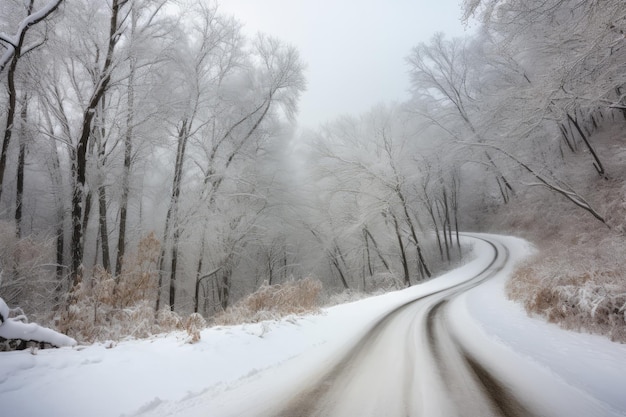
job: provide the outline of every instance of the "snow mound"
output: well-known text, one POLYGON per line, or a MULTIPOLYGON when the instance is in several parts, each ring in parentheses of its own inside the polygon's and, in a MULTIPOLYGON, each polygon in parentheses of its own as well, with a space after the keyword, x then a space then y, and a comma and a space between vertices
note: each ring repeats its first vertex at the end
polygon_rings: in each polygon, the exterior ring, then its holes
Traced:
POLYGON ((46 343, 58 347, 74 346, 78 343, 72 338, 48 328, 39 325, 34 323, 26 323, 21 320, 25 317, 9 318, 10 310, 4 299, 0 298, 0 337, 9 340, 15 340, 32 341, 46 343))

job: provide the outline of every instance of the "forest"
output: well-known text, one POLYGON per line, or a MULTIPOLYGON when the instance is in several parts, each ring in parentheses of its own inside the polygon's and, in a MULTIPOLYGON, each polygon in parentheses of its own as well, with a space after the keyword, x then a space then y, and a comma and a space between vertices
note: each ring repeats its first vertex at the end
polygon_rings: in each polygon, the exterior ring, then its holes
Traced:
POLYGON ((203 326, 251 295, 272 287, 299 288, 312 297, 391 290, 417 284, 457 265, 469 250, 459 243, 462 231, 497 231, 523 235, 546 249, 544 255, 521 267, 509 289, 529 309, 576 329, 591 317, 600 321, 601 332, 619 338, 612 329, 625 321, 626 293, 623 282, 626 216, 624 177, 626 109, 626 7, 622 0, 463 0, 464 19, 474 25, 471 36, 450 39, 441 33, 407 51, 406 64, 411 82, 411 99, 401 103, 381 103, 363 114, 340 117, 311 131, 297 128, 298 99, 307 88, 305 61, 287 39, 245 35, 240 21, 221 12, 218 2, 161 0, 4 0, 0 5, 0 269, 0 297, 38 321, 86 342, 125 336, 143 337, 171 326, 203 326))

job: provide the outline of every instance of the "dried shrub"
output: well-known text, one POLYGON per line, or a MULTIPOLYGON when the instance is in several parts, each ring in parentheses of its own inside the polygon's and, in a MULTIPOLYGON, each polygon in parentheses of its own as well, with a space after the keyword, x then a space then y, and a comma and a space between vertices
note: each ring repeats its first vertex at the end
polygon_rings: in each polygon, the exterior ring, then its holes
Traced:
POLYGON ((200 331, 206 327, 207 323, 205 319, 198 313, 193 313, 185 320, 184 327, 190 338, 189 342, 193 344, 199 342, 201 338, 200 331))
POLYGON ((300 280, 291 280, 283 284, 275 285, 264 284, 255 292, 247 296, 218 316, 214 320, 216 324, 227 325, 246 323, 254 323, 266 320, 276 319, 293 314, 299 315, 318 311, 319 296, 322 289, 322 284, 319 280, 311 278, 305 278, 300 280))
POLYGON ((54 261, 54 252, 52 240, 41 236, 28 236, 18 239, 14 223, 4 221, 0 221, 0 292, 8 304, 19 305, 31 314, 41 311, 48 311, 54 306, 54 298, 52 294, 58 284, 53 269, 49 267, 54 261))
POLYGON ((564 328, 604 335, 616 341, 626 343, 626 207, 626 179, 624 124, 612 122, 601 128, 591 138, 606 169, 608 178, 601 178, 590 163, 588 154, 583 152, 564 155, 565 163, 552 171, 557 177, 566 179, 605 218, 608 228, 590 215, 559 196, 537 187, 521 189, 513 202, 488 219, 493 230, 524 236, 535 243, 539 249, 537 255, 518 267, 507 287, 508 295, 523 304, 529 313, 540 315, 564 328))
POLYGON ((139 242, 136 255, 125 260, 122 274, 118 281, 116 297, 120 307, 124 308, 133 305, 142 300, 154 300, 157 294, 158 274, 157 264, 160 250, 160 242, 156 237, 154 233, 151 233, 139 242))
POLYGON ((134 305, 132 308, 128 308, 121 310, 117 310, 117 315, 116 320, 119 322, 124 322, 125 324, 119 336, 114 337, 110 337, 107 339, 115 339, 124 336, 124 337, 145 338, 150 336, 155 332, 154 311, 154 303, 150 300, 143 300, 134 305))
POLYGON ((172 311, 167 307, 164 307, 158 311, 157 316, 156 322, 159 328, 163 331, 170 331, 179 330, 183 329, 183 322, 181 317, 176 313, 172 311))
POLYGON ((626 259, 621 254, 626 253, 626 246, 621 238, 614 236, 603 239, 593 240, 582 239, 571 247, 557 246, 546 248, 517 268, 512 278, 507 285, 507 293, 510 298, 522 302, 528 312, 543 316, 549 321, 571 330, 584 331, 605 335, 614 341, 626 343, 626 259))
POLYGON ((94 341, 102 338, 106 338, 111 330, 110 322, 112 314, 112 307, 115 284, 113 277, 102 268, 95 268, 90 280, 86 282, 82 280, 72 289, 69 304, 57 326, 60 331, 76 339, 86 341, 94 341))
POLYGON ((119 277, 115 277, 100 267, 96 267, 75 286, 70 293, 67 307, 61 315, 57 325, 60 330, 78 340, 90 342, 131 337, 146 337, 154 333, 182 329, 182 320, 178 315, 168 310, 159 311, 155 318, 154 306, 157 293, 158 270, 157 266, 160 244, 153 233, 152 233, 140 241, 136 252, 125 259, 123 270, 119 277))

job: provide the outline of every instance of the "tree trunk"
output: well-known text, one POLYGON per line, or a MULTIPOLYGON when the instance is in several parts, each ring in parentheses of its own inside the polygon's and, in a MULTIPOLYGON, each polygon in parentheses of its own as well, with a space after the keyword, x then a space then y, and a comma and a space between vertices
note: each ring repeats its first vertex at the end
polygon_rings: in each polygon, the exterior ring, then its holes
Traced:
POLYGON ((274 275, 272 258, 271 250, 270 253, 267 259, 268 261, 268 285, 270 285, 270 287, 273 283, 273 275, 274 275))
POLYGON ((340 276, 340 277, 342 284, 346 290, 350 289, 349 285, 345 276, 342 271, 339 264, 339 260, 343 261, 344 266, 347 266, 343 255, 337 243, 335 241, 335 250, 336 256, 333 257, 333 262, 340 276))
POLYGON ((100 117, 99 128, 94 136, 97 138, 97 155, 98 177, 99 181, 98 188, 98 221, 102 255, 102 265, 106 272, 110 273, 111 269, 110 260, 109 238, 107 216, 106 181, 106 142, 105 144, 106 133, 104 112, 106 100, 106 94, 103 94, 100 106, 100 117))
POLYGON ((575 140, 573 145, 570 141, 568 132, 565 127, 562 123, 557 124, 562 135, 563 141, 564 141, 571 152, 574 153, 576 152, 575 147, 575 140))
MULTIPOLYGON (((373 276, 373 271, 370 252, 369 245, 369 240, 367 236, 366 229, 364 229, 363 232, 365 244, 365 248, 366 264, 369 276, 373 276)), ((365 278, 363 281, 363 288, 365 291, 365 278)))
POLYGON ((21 43, 15 47, 15 52, 8 69, 7 80, 8 104, 6 121, 2 146, 0 153, 0 197, 1 199, 3 189, 5 172, 9 146, 11 140, 15 119, 15 114, 17 102, 16 98, 15 75, 16 70, 21 48, 21 43))
POLYGON ((452 175, 452 181, 451 204, 454 218, 455 232, 457 247, 459 252, 459 256, 461 256, 461 248, 459 232, 458 213, 459 215, 459 202, 458 198, 460 189, 460 180, 459 176, 458 171, 455 170, 452 175))
POLYGON ((59 296, 63 289, 63 283, 65 275, 64 270, 64 247, 65 243, 64 234, 64 216, 61 214, 60 218, 57 218, 58 226, 57 224, 56 249, 56 277, 58 282, 55 291, 55 300, 58 302, 59 296))
POLYGON ((408 260, 406 254, 404 245, 400 231, 399 225, 396 216, 392 214, 392 217, 396 234, 401 255, 401 259, 403 268, 404 276, 404 282, 407 287, 411 285, 410 280, 408 260))
POLYGON ((452 222, 450 219, 450 208, 448 204, 448 194, 444 185, 442 192, 443 208, 444 217, 443 228, 443 232, 447 237, 445 241, 449 243, 449 247, 446 243, 446 256, 449 262, 451 261, 450 254, 450 247, 452 247, 452 222))
MULTIPOLYGON (((188 121, 184 119, 178 132, 178 140, 173 182, 169 208, 166 217, 164 236, 159 266, 160 274, 156 308, 157 312, 160 306, 161 289, 165 272, 164 269, 167 245, 166 244, 171 227, 174 227, 175 232, 172 240, 172 256, 177 255, 177 248, 180 235, 178 221, 178 207, 182 182, 184 158, 189 131, 188 121)), ((170 271, 170 282, 169 286, 170 290, 169 298, 170 304, 170 309, 174 312, 174 304, 176 288, 176 259, 172 258, 170 271)))
POLYGON ((504 203, 507 204, 510 199, 509 194, 509 190, 512 194, 516 194, 514 190, 510 183, 501 171, 489 153, 485 152, 488 161, 492 166, 496 173, 496 179, 502 195, 504 203))
POLYGON ((102 98, 109 86, 113 64, 113 55, 116 44, 119 39, 118 29, 118 13, 125 0, 113 0, 112 3, 107 53, 104 65, 100 73, 99 81, 95 84, 95 89, 83 114, 81 131, 76 149, 74 189, 72 195, 72 208, 71 215, 72 225, 71 248, 72 261, 70 270, 73 286, 79 283, 79 270, 83 259, 84 241, 82 218, 82 212, 86 181, 86 157, 89 140, 93 129, 93 122, 96 110, 102 98))
POLYGON ((368 237, 371 241, 378 256, 385 268, 388 272, 391 271, 389 264, 382 255, 382 254, 376 240, 374 238, 368 228, 364 228, 364 232, 366 236, 366 240, 368 237))
MULTIPOLYGON (((124 140, 124 162, 122 178, 122 193, 120 203, 120 214, 116 261, 115 272, 116 282, 119 282, 124 260, 126 239, 127 217, 128 203, 130 191, 130 176, 132 159, 132 144, 134 129, 134 103, 135 99, 134 86, 136 70, 136 58, 130 57, 130 67, 127 90, 127 105, 126 130, 124 140)), ((131 45, 133 40, 137 22, 136 8, 131 9, 131 33, 130 39, 131 45)))
POLYGON ((442 245, 441 236, 439 231, 439 227, 435 213, 435 202, 433 202, 428 193, 427 186, 427 182, 430 180, 427 178, 422 186, 423 188, 423 203, 431 219, 436 238, 441 261, 444 261, 444 250, 442 245))
MULTIPOLYGON (((403 194, 400 189, 396 189, 396 192, 399 197, 402 204, 403 209, 405 216, 407 224, 410 229, 411 235, 414 241, 416 249, 418 262, 418 267, 423 270, 426 276, 430 278, 431 277, 431 273, 427 265, 423 256, 422 249, 418 239, 415 227, 411 218, 408 211, 408 205, 406 200, 403 194)), ((420 270, 420 275, 422 275, 421 272, 420 270)))
MULTIPOLYGON (((50 173, 54 188, 56 219, 56 273, 57 283, 55 287, 54 296, 55 302, 59 302, 64 291, 65 265, 64 261, 65 239, 65 200, 63 197, 63 183, 58 152, 55 139, 50 139, 51 171, 50 173)), ((48 124, 47 129, 48 137, 53 138, 54 127, 48 118, 48 124)))
POLYGON ((445 250, 447 257, 448 263, 450 260, 449 248, 451 244, 448 240, 447 228, 445 216, 443 212, 443 205, 440 199, 436 199, 436 204, 437 216, 441 219, 442 225, 442 233, 444 240, 444 244, 445 250))
POLYGON ((203 265, 203 261, 205 246, 205 238, 204 233, 202 239, 200 252, 199 259, 196 271, 196 277, 194 297, 194 312, 197 313, 199 304, 199 291, 201 275, 203 265))
POLYGON ((230 278, 230 271, 225 268, 222 271, 222 275, 219 283, 218 296, 220 304, 223 312, 228 308, 230 299, 230 285, 231 287, 230 278))
POLYGON ((177 270, 178 250, 178 244, 180 236, 180 228, 177 226, 174 232, 171 253, 171 262, 169 294, 169 303, 171 311, 175 311, 176 287, 177 270))
POLYGON ((594 160, 593 164, 595 168, 599 175, 606 179, 607 178, 605 170, 595 150, 589 141, 587 137, 583 132, 577 120, 568 113, 567 115, 568 119, 572 122, 591 154, 594 160))
MULTIPOLYGON (((81 225, 81 243, 83 238, 82 237, 86 235, 89 223, 91 216, 92 205, 93 199, 93 194, 90 190, 87 194, 84 199, 84 209, 82 214, 81 225)), ((80 257, 80 262, 82 265, 83 259, 83 254, 81 250, 80 257)))
POLYGON ((101 243, 102 255, 102 264, 105 271, 109 272, 111 271, 110 262, 110 254, 108 238, 107 208, 106 199, 106 192, 105 187, 102 183, 98 189, 99 215, 99 226, 101 243))
POLYGON ((21 118, 20 138, 17 171, 16 198, 15 205, 16 205, 15 212, 16 233, 19 240, 22 236, 22 213, 23 205, 24 183, 24 172, 26 148, 26 142, 28 110, 28 97, 26 93, 24 93, 20 118, 21 118))

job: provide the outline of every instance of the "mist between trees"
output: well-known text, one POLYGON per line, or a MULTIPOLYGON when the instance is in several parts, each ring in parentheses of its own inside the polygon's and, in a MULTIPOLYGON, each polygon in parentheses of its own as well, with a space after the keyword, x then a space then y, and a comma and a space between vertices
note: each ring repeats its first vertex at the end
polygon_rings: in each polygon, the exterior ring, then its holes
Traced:
POLYGON ((568 154, 584 153, 587 157, 581 169, 593 168, 601 178, 611 179, 590 137, 601 125, 621 121, 626 116, 624 35, 626 11, 622 1, 470 1, 465 12, 479 21, 475 36, 448 40, 442 33, 406 52, 413 94, 409 102, 375 106, 366 114, 342 117, 314 131, 298 132, 294 126, 298 100, 306 86, 305 65, 294 46, 268 36, 244 37, 239 21, 220 14, 218 4, 156 0, 107 0, 53 1, 5 0, 0 7, 0 63, 3 143, 0 157, 2 298, 39 317, 78 320, 81 302, 94 311, 103 303, 120 311, 140 311, 143 317, 164 309, 212 317, 260 287, 313 276, 323 282, 327 292, 403 287, 431 277, 461 259, 458 231, 482 228, 495 208, 514 204, 516 194, 527 187, 542 186, 589 214, 589 220, 612 226, 605 215, 555 171, 572 161, 568 154))

